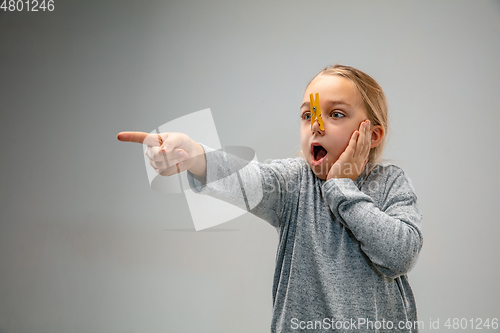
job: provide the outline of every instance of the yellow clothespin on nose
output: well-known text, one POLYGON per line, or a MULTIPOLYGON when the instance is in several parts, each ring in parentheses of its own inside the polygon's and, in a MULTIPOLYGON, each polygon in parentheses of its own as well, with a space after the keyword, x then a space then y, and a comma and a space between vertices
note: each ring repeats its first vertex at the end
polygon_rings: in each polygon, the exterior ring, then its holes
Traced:
POLYGON ((319 93, 316 93, 315 98, 313 98, 313 94, 311 92, 310 97, 311 118, 311 131, 313 131, 313 125, 317 118, 321 132, 325 130, 323 125, 322 116, 319 99, 319 93))

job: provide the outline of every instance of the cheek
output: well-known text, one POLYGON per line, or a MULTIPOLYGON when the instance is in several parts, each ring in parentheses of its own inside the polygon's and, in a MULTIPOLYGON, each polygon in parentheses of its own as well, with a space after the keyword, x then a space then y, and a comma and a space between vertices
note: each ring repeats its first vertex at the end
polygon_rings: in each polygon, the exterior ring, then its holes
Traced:
POLYGON ((336 132, 332 132, 329 136, 329 141, 333 143, 330 147, 331 151, 333 155, 339 155, 345 150, 349 143, 349 142, 352 132, 344 131, 334 131, 336 132))
POLYGON ((352 131, 346 131, 340 135, 338 140, 340 147, 341 145, 342 150, 346 150, 345 149, 348 145, 350 140, 351 134, 352 136, 352 131))
POLYGON ((301 129, 300 137, 301 145, 302 150, 304 150, 308 147, 309 141, 309 133, 301 129))

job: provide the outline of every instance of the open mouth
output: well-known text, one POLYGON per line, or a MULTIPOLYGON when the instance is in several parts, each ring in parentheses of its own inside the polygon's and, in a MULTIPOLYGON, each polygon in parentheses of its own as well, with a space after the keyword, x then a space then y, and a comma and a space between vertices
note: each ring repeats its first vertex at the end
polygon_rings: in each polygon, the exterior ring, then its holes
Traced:
POLYGON ((316 143, 311 144, 311 164, 314 166, 320 165, 326 157, 327 153, 327 150, 322 146, 316 143))

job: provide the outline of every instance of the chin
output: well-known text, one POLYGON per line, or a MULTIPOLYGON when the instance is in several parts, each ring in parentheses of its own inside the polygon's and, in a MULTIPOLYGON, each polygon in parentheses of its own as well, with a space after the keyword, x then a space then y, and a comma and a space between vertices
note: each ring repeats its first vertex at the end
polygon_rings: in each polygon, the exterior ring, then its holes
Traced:
POLYGON ((319 178, 323 180, 326 180, 329 170, 331 166, 326 167, 326 164, 323 164, 315 166, 310 163, 312 162, 309 162, 309 164, 314 174, 319 178))

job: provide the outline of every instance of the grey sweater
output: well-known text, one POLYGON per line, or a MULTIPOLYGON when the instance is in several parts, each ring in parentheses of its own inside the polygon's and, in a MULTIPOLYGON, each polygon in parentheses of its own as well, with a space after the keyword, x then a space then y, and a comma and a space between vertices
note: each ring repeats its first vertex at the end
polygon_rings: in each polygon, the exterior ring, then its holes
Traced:
POLYGON ((422 245, 421 216, 417 203, 417 197, 409 179, 401 169, 393 165, 376 165, 370 172, 366 171, 354 181, 350 179, 332 179, 325 181, 315 176, 307 162, 300 158, 276 160, 268 164, 253 162, 248 164, 233 156, 204 146, 207 160, 207 174, 205 182, 201 182, 188 173, 189 186, 196 192, 209 195, 239 206, 271 224, 279 233, 273 288, 273 314, 270 332, 418 332, 416 304, 406 274, 414 265, 422 245))

